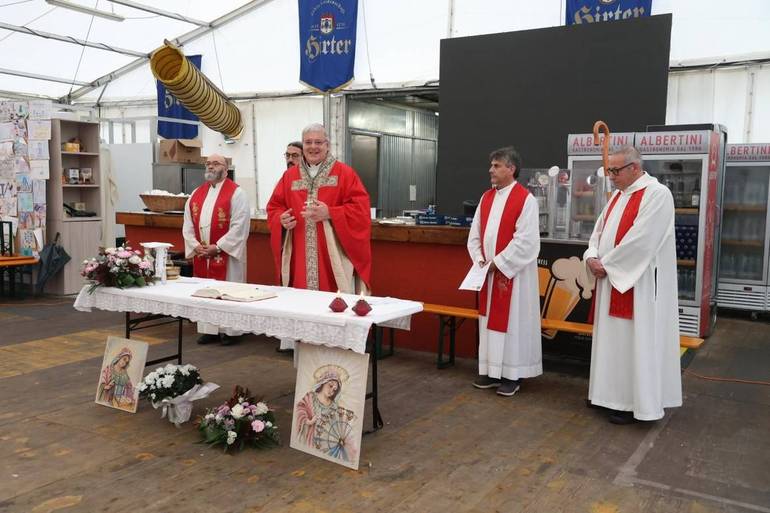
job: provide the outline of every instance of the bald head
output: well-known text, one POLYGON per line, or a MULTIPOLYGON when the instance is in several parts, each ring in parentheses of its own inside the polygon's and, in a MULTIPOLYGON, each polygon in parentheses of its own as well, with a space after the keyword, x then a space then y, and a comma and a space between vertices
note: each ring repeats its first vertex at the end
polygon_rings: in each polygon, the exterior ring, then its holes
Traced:
POLYGON ((214 153, 207 157, 206 166, 206 170, 203 177, 208 181, 214 183, 218 183, 224 180, 227 175, 227 165, 226 158, 220 154, 214 153))

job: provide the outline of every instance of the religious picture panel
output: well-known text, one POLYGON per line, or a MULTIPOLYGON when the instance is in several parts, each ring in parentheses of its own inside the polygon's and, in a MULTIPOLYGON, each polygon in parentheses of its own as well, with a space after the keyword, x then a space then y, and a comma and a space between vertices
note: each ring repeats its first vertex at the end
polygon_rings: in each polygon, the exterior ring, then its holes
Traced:
POLYGON ((333 348, 302 343, 296 346, 299 350, 290 447, 356 470, 359 464, 369 355, 338 348, 333 348))
POLYGON ((139 390, 138 386, 141 382, 148 351, 148 343, 140 341, 110 336, 107 341, 95 399, 95 403, 133 413, 137 410, 139 390))

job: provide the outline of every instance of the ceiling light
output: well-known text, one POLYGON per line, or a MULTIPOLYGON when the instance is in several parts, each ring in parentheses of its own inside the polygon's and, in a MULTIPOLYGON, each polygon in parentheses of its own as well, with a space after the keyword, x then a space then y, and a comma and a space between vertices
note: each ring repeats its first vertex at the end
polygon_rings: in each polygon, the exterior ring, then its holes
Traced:
POLYGON ((59 7, 107 19, 113 21, 123 22, 125 18, 122 16, 112 13, 65 1, 66 0, 45 0, 48 4, 59 7))

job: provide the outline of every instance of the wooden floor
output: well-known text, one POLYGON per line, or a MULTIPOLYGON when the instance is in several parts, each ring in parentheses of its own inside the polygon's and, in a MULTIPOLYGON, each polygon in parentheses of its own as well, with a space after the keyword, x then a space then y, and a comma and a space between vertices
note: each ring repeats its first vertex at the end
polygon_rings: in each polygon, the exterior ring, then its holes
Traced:
MULTIPOLYGON (((539 378, 526 381, 518 395, 507 399, 469 386, 475 375, 474 361, 460 359, 455 367, 436 371, 433 355, 397 349, 396 356, 380 361, 381 408, 386 428, 363 439, 360 471, 352 471, 283 446, 275 449, 227 455, 199 444, 196 430, 189 423, 177 429, 144 402, 134 416, 93 404, 104 342, 108 334, 122 335, 122 314, 76 312, 67 298, 4 303, 0 308, 0 512, 46 513, 55 512, 548 512, 625 513, 638 512, 770 512, 770 387, 712 382, 684 374, 685 406, 669 412, 663 421, 625 426, 610 425, 602 412, 585 408, 586 374, 549 370, 539 378)), ((291 358, 275 352, 276 341, 250 335, 240 346, 197 346, 191 324, 185 328, 185 362, 200 366, 205 378, 224 387, 197 406, 197 410, 223 402, 236 382, 262 395, 276 408, 283 438, 288 441, 295 379, 291 358)), ((770 322, 723 317, 688 369, 703 374, 770 381, 770 322)), ((136 334, 151 343, 150 359, 173 350, 174 325, 136 334)))

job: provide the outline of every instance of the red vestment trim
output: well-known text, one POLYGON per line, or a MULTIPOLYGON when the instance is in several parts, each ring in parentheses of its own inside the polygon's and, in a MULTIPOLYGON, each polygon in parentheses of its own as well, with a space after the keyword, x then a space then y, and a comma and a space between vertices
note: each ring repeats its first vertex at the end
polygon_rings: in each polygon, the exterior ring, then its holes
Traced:
MULTIPOLYGON (((513 285, 513 278, 508 278, 496 268, 494 272, 487 329, 507 333, 513 285)), ((495 254, 501 253, 514 237, 516 224, 525 204, 529 191, 517 182, 513 187, 506 201, 498 230, 495 250, 495 254)), ((482 197, 480 207, 480 232, 482 254, 486 262, 487 258, 484 252, 484 234, 496 192, 496 189, 490 189, 482 197)), ((480 291, 480 315, 487 315, 487 280, 480 291)))
MULTIPOLYGON (((638 214, 639 209, 646 187, 632 193, 630 198, 624 209, 616 232, 614 245, 617 246, 633 225, 638 214)), ((633 319, 634 307, 634 291, 633 287, 623 293, 612 287, 610 296, 609 315, 620 318, 629 319, 633 319)), ((617 193, 613 198, 605 214, 604 222, 605 227, 610 214, 621 194, 617 193)))
MULTIPOLYGON (((209 232, 210 241, 202 241, 200 231, 200 218, 202 207, 211 186, 209 182, 204 183, 194 191, 190 200, 190 209, 195 233, 199 243, 214 244, 229 231, 231 208, 231 200, 238 185, 227 177, 221 184, 222 188, 217 197, 212 213, 212 217, 209 232)), ((223 252, 211 258, 197 256, 193 257, 193 273, 195 277, 208 278, 219 280, 226 280, 227 273, 228 257, 227 253, 223 252)))

